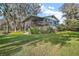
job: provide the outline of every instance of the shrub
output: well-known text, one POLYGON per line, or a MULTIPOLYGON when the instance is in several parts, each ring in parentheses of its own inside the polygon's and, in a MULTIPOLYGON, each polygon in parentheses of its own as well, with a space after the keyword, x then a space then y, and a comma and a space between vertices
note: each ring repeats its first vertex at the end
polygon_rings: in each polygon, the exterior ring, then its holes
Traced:
POLYGON ((35 27, 31 27, 30 30, 31 34, 39 34, 40 33, 39 29, 35 27))
POLYGON ((46 28, 42 28, 42 26, 40 30, 39 27, 31 27, 30 30, 31 34, 44 34, 54 32, 54 30, 50 27, 46 28))
POLYGON ((59 31, 66 31, 64 30, 69 31, 79 31, 79 20, 73 19, 67 19, 69 20, 65 20, 65 24, 60 24, 58 28, 59 31))
POLYGON ((79 31, 79 20, 74 19, 70 19, 65 21, 66 25, 66 29, 68 30, 75 31, 79 31))
POLYGON ((53 30, 50 26, 47 30, 48 34, 49 33, 53 32, 53 30))
POLYGON ((66 26, 64 24, 60 24, 58 27, 58 30, 61 31, 65 31, 66 30, 66 26))

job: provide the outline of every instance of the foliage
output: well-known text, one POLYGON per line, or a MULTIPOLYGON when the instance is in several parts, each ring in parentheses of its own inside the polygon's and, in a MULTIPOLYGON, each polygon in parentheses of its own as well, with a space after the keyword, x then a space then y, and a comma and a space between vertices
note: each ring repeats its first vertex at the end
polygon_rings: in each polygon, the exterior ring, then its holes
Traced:
POLYGON ((63 31, 67 30, 66 26, 64 24, 60 24, 58 27, 58 31, 63 31))
POLYGON ((31 27, 30 30, 31 34, 39 34, 40 33, 39 29, 35 27, 31 27))
POLYGON ((65 19, 65 24, 61 24, 58 26, 58 30, 61 31, 79 31, 79 20, 73 19, 67 19, 66 21, 65 19))
POLYGON ((63 28, 61 29, 66 28, 66 30, 75 31, 79 31, 79 4, 73 3, 67 3, 63 4, 63 6, 61 7, 61 11, 65 14, 62 16, 66 18, 65 22, 65 26, 63 27, 64 26, 60 26, 63 28))
POLYGON ((2 13, 0 13, 0 15, 4 16, 5 21, 4 24, 6 23, 5 28, 6 26, 5 31, 7 28, 8 33, 10 30, 14 30, 16 33, 18 27, 18 31, 20 28, 21 32, 23 28, 23 24, 22 21, 28 16, 33 15, 37 15, 40 11, 40 5, 37 3, 33 4, 35 3, 29 3, 31 4, 25 3, 26 4, 21 3, 17 4, 18 3, 12 4, 13 3, 9 4, 11 3, 6 4, 8 3, 4 3, 0 4, 0 11, 1 9, 2 13))
POLYGON ((78 9, 79 5, 79 4, 73 3, 67 3, 63 4, 63 6, 61 7, 61 11, 65 14, 63 16, 67 18, 68 19, 79 19, 79 14, 78 16, 79 12, 79 7, 78 9))
POLYGON ((53 33, 54 31, 51 27, 47 27, 46 29, 42 27, 41 28, 40 30, 39 27, 34 27, 36 26, 30 28, 30 32, 33 34, 42 34, 53 33))
POLYGON ((65 21, 67 30, 75 31, 79 31, 79 20, 74 19, 70 19, 65 21))

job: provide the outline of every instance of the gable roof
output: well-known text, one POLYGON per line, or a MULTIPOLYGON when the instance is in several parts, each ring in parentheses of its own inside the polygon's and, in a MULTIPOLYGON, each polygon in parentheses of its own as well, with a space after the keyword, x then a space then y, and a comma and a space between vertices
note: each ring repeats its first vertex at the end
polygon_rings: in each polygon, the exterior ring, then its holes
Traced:
POLYGON ((30 16, 26 17, 28 18, 24 18, 26 19, 22 21, 25 22, 29 20, 29 19, 35 21, 37 20, 38 21, 42 20, 46 18, 50 18, 48 17, 54 18, 58 21, 59 21, 58 18, 57 18, 53 15, 42 17, 37 16, 34 15, 30 16))
POLYGON ((33 16, 29 16, 25 18, 26 19, 22 21, 25 22, 29 20, 29 19, 32 20, 36 20, 40 19, 40 20, 45 18, 37 16, 31 15, 33 16))
POLYGON ((53 18, 59 22, 58 18, 53 15, 49 15, 51 16, 46 16, 43 18, 53 18))

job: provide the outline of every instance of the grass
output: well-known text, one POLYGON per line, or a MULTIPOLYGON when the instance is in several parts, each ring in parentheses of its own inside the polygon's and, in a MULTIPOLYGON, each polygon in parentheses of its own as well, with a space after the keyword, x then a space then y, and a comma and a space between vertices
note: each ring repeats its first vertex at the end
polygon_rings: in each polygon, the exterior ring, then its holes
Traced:
POLYGON ((79 51, 78 53, 79 49, 79 46, 78 48, 79 44, 79 32, 66 31, 64 32, 51 33, 47 34, 38 34, 26 35, 21 32, 14 32, 7 35, 0 35, 0 55, 28 55, 26 56, 31 55, 31 56, 36 55, 34 56, 38 55, 41 56, 39 55, 43 56, 44 54, 44 56, 49 55, 47 56, 52 55, 63 55, 61 56, 66 55, 64 56, 69 55, 69 56, 72 55, 70 56, 74 55, 75 57, 75 55, 79 56, 79 51), (28 45, 27 44, 31 42, 35 41, 38 40, 38 42, 35 42, 28 45))

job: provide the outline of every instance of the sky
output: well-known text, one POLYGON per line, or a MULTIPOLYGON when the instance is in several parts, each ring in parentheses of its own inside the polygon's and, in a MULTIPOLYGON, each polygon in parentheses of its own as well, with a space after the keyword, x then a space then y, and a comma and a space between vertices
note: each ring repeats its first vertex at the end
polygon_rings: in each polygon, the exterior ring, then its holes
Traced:
POLYGON ((60 7, 64 4, 62 3, 43 3, 41 7, 41 12, 37 15, 41 17, 52 15, 55 15, 60 21, 61 24, 63 21, 62 15, 64 14, 60 11, 60 7))

